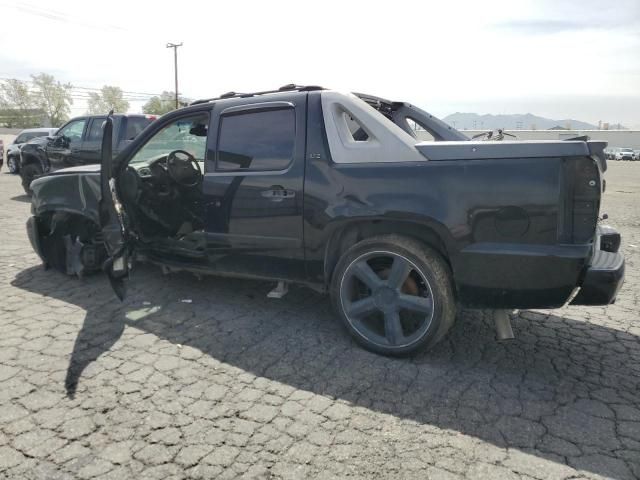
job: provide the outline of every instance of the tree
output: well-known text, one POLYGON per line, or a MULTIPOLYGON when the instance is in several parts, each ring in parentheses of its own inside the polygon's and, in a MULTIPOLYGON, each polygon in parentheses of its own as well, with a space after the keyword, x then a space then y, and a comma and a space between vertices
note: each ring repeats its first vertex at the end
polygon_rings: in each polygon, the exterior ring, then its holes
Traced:
POLYGON ((123 92, 120 87, 104 85, 102 88, 100 93, 93 92, 89 94, 88 107, 88 112, 91 114, 103 114, 108 112, 113 109, 115 113, 126 113, 129 108, 129 102, 123 98, 123 92))
POLYGON ((34 99, 26 82, 15 79, 9 79, 0 84, 0 107, 3 111, 2 120, 8 127, 23 128, 28 128, 39 124, 41 118, 34 118, 34 99))
POLYGON ((70 105, 74 103, 71 94, 72 85, 70 83, 64 84, 58 81, 51 75, 41 73, 38 75, 32 75, 33 83, 35 91, 34 96, 36 106, 42 109, 49 120, 52 126, 59 126, 68 120, 70 112, 70 105))
MULTIPOLYGON (((164 91, 158 96, 154 96, 149 99, 142 108, 144 113, 149 114, 163 115, 175 109, 175 92, 164 91)), ((185 106, 190 102, 183 97, 179 97, 179 102, 180 106, 185 106)))

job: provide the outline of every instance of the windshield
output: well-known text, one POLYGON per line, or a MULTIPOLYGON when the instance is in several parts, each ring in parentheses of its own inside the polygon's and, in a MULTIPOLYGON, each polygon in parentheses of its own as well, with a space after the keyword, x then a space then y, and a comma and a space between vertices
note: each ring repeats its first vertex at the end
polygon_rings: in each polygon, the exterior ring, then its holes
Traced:
POLYGON ((172 151, 181 150, 185 151, 194 156, 197 161, 204 162, 204 158, 206 149, 206 138, 208 127, 208 115, 199 114, 195 116, 187 117, 176 120, 165 127, 157 133, 135 154, 129 163, 134 164, 147 163, 152 160, 166 156, 172 151))

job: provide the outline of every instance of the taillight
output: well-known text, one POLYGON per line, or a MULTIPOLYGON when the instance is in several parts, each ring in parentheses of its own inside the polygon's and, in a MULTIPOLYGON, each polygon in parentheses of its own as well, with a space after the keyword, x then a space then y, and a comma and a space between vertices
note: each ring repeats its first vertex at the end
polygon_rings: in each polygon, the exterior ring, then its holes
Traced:
POLYGON ((600 241, 600 249, 605 251, 614 253, 618 252, 621 242, 621 238, 620 234, 616 230, 611 227, 607 225, 602 225, 599 227, 600 241))
POLYGON ((567 182, 568 204, 569 210, 565 210, 566 216, 565 232, 570 234, 572 243, 586 243, 592 241, 594 237, 600 204, 601 184, 600 172, 597 163, 591 157, 580 157, 565 160, 565 177, 567 182))

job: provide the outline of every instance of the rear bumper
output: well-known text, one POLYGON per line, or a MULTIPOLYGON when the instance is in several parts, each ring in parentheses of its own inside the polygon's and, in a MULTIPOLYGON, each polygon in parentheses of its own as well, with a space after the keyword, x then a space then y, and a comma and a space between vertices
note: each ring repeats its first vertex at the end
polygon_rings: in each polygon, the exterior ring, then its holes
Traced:
POLYGON ((623 255, 619 252, 610 252, 602 250, 597 250, 592 260, 591 264, 586 270, 579 293, 571 302, 572 305, 607 305, 615 302, 616 296, 624 281, 625 263, 623 255))
POLYGON ((599 225, 597 229, 596 248, 589 264, 585 270, 578 294, 571 302, 572 305, 607 305, 615 302, 616 296, 624 281, 625 264, 624 257, 619 251, 621 236, 614 228, 604 225, 599 225))

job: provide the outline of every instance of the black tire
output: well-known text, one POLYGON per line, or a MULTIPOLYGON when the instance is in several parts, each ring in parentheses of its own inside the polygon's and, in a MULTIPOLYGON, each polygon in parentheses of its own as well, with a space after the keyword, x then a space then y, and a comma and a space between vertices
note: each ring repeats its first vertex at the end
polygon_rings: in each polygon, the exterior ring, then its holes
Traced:
POLYGON ((19 163, 18 159, 14 156, 9 156, 7 159, 7 167, 9 172, 13 174, 18 174, 19 172, 19 163))
POLYGON ((364 240, 352 246, 342 255, 333 273, 330 290, 333 303, 344 325, 356 341, 366 349, 380 354, 394 356, 405 356, 433 346, 444 337, 455 321, 456 306, 450 270, 446 262, 435 250, 413 239, 396 235, 383 235, 364 240))
POLYGON ((22 183, 23 188, 26 194, 31 195, 31 190, 30 185, 36 176, 43 174, 41 167, 36 164, 28 164, 23 166, 20 172, 22 183))

